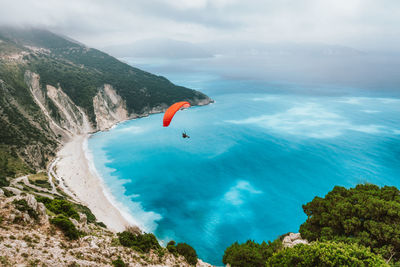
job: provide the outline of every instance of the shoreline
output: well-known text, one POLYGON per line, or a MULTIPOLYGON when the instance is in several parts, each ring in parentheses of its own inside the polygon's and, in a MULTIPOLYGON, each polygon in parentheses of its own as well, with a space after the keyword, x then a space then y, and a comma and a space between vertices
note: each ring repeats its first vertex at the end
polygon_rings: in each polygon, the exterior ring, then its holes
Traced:
MULTIPOLYGON (((108 229, 117 232, 125 231, 127 227, 137 227, 142 231, 144 230, 123 204, 117 201, 104 183, 103 178, 96 170, 92 156, 87 147, 87 140, 93 134, 100 131, 107 131, 112 129, 121 123, 128 121, 147 117, 154 114, 162 113, 164 111, 154 110, 148 113, 137 116, 133 116, 115 123, 109 128, 92 132, 72 136, 71 139, 63 143, 57 152, 56 156, 50 164, 49 172, 60 182, 60 187, 76 201, 82 203, 90 209, 96 217, 97 221, 102 222, 106 225, 108 229)), ((210 97, 209 101, 199 102, 194 106, 206 106, 215 102, 210 97)))
POLYGON ((61 182, 65 183, 69 190, 73 192, 77 201, 87 206, 93 213, 96 217, 98 221, 102 222, 106 225, 108 229, 117 232, 124 231, 129 226, 137 226, 132 216, 125 214, 118 206, 117 201, 114 200, 112 195, 104 184, 102 179, 98 174, 94 167, 93 162, 88 158, 87 151, 84 150, 87 145, 87 140, 90 135, 84 134, 72 137, 69 141, 63 144, 56 157, 55 170, 57 177, 61 182))

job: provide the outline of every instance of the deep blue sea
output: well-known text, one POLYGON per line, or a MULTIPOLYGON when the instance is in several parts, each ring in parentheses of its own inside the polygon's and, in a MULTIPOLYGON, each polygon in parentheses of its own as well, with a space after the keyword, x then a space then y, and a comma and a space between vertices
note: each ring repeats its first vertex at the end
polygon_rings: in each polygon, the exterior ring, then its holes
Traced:
POLYGON ((89 140, 89 148, 93 155, 95 165, 115 199, 134 219, 144 230, 154 232, 160 240, 186 242, 194 247, 202 260, 222 266, 222 256, 226 247, 236 241, 243 242, 249 239, 258 241, 274 239, 288 232, 298 232, 300 224, 307 219, 301 207, 316 196, 323 196, 336 185, 351 187, 359 183, 370 183, 400 186, 400 99, 365 95, 354 89, 347 95, 313 93, 318 86, 314 86, 312 90, 300 85, 274 84, 219 78, 209 74, 194 75, 174 73, 169 78, 181 85, 202 89, 216 101, 211 105, 179 111, 168 128, 162 128, 162 113, 122 123, 109 131, 96 133, 89 140), (192 137, 186 140, 181 137, 182 130, 192 137), (302 88, 304 93, 293 93, 293 88, 302 88))

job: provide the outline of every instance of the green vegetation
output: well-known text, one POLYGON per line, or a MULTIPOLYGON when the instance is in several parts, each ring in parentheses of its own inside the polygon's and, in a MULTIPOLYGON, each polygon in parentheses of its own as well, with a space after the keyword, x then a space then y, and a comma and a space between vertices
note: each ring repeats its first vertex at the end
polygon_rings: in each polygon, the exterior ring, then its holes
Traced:
POLYGON ((62 230, 65 236, 72 240, 75 240, 79 238, 80 234, 80 233, 73 223, 69 220, 69 218, 63 215, 58 215, 54 218, 50 219, 50 223, 54 224, 56 226, 61 230, 62 230))
POLYGON ((46 197, 36 196, 37 201, 44 203, 47 209, 57 215, 59 214, 78 220, 80 219, 78 212, 80 212, 86 215, 88 223, 94 223, 102 227, 106 228, 103 222, 97 222, 95 216, 90 209, 85 206, 78 204, 70 202, 64 199, 51 199, 46 197))
POLYGON ((106 228, 108 227, 102 222, 96 222, 95 224, 101 227, 106 228))
POLYGON ((166 247, 169 252, 175 255, 177 254, 176 243, 176 242, 172 240, 173 241, 168 242, 167 247, 166 247))
POLYGON ((115 267, 123 267, 127 266, 121 258, 120 255, 117 260, 112 261, 112 265, 115 267))
POLYGON ((13 196, 14 195, 13 192, 4 188, 1 189, 4 191, 4 195, 7 197, 13 196))
POLYGON ((34 209, 30 207, 25 199, 21 199, 19 200, 14 200, 13 203, 15 205, 16 209, 22 212, 27 212, 30 217, 38 221, 39 217, 37 213, 34 209))
POLYGON ((189 245, 185 243, 178 243, 176 246, 176 242, 172 240, 173 241, 168 242, 167 246, 167 250, 171 253, 175 255, 182 255, 188 263, 192 265, 196 265, 197 261, 198 261, 197 254, 194 248, 189 245))
POLYGON ((400 265, 400 220, 400 192, 397 188, 388 186, 380 187, 369 184, 364 184, 348 189, 337 186, 323 198, 317 197, 302 207, 308 218, 300 227, 301 237, 313 242, 309 245, 298 245, 292 248, 282 248, 282 237, 272 242, 259 244, 249 240, 243 244, 235 243, 226 249, 223 258, 223 264, 229 264, 233 267, 238 266, 280 266, 387 266, 386 261, 395 267, 400 265))
POLYGON ((0 59, 0 160, 0 176, 12 177, 23 174, 32 173, 34 168, 44 168, 49 155, 52 155, 56 145, 55 138, 52 134, 44 115, 34 101, 24 79, 24 66, 6 64, 0 59))
POLYGON ((78 204, 72 204, 74 205, 74 209, 78 212, 80 212, 86 215, 88 224, 89 223, 96 223, 96 224, 105 228, 107 227, 101 222, 97 222, 97 220, 95 216, 88 207, 78 204))
POLYGON ((301 225, 300 230, 302 237, 312 241, 317 240, 326 241, 330 240, 340 242, 353 243, 357 243, 370 248, 375 253, 380 254, 386 259, 390 258, 394 261, 400 261, 400 254, 395 252, 400 251, 400 192, 397 188, 385 186, 381 188, 375 185, 365 184, 348 189, 337 186, 323 198, 316 197, 310 202, 303 206, 304 211, 308 217, 307 221, 301 225))
POLYGON ((28 177, 30 183, 36 186, 48 189, 49 190, 53 189, 52 188, 51 185, 48 181, 48 177, 46 173, 44 172, 38 172, 40 173, 33 174, 28 177))
POLYGON ((62 199, 52 199, 45 197, 38 196, 36 197, 37 201, 44 203, 47 209, 57 215, 62 215, 68 218, 69 217, 78 220, 80 219, 79 215, 74 206, 74 204, 66 200, 62 199))
POLYGON ((250 240, 242 244, 235 243, 226 249, 223 258, 223 264, 229 264, 233 267, 241 267, 286 266, 295 266, 314 267, 319 266, 323 267, 334 266, 388 266, 381 256, 371 252, 369 248, 356 244, 350 244, 330 242, 314 242, 309 245, 300 244, 290 248, 284 248, 282 244, 282 238, 279 238, 273 242, 259 244, 250 240))
POLYGON ((177 253, 183 256, 189 264, 194 265, 196 265, 198 260, 196 251, 189 245, 185 243, 178 243, 176 247, 176 249, 177 253))
MULTIPOLYGON (((10 184, 6 178, 9 177, 15 177, 16 175, 20 175, 31 172, 31 169, 28 168, 24 162, 14 153, 6 151, 8 150, 5 146, 0 144, 0 187, 7 186, 10 184)), ((4 130, 0 131, 1 132, 4 130)))
POLYGON ((247 266, 252 267, 265 266, 265 262, 276 252, 283 248, 281 237, 272 242, 268 241, 268 243, 264 242, 260 244, 250 240, 249 239, 246 243, 240 244, 236 242, 226 249, 223 258, 223 264, 229 264, 233 267, 247 266))
POLYGON ((137 235, 127 231, 123 231, 125 232, 118 233, 118 236, 120 244, 126 247, 130 247, 134 249, 135 250, 148 253, 151 249, 157 249, 161 248, 154 234, 148 233, 141 234, 137 234, 137 235))
MULTIPOLYGON (((300 244, 293 247, 284 249, 272 255, 268 260, 266 266, 293 266, 316 267, 353 266, 388 266, 381 256, 373 253, 367 248, 353 244, 349 244, 328 242, 326 243, 316 242, 309 245, 300 244)), ((265 262, 264 265, 257 265, 260 266, 265 266, 265 262)))
POLYGON ((5 176, 0 176, 0 187, 4 187, 9 185, 9 182, 5 176))

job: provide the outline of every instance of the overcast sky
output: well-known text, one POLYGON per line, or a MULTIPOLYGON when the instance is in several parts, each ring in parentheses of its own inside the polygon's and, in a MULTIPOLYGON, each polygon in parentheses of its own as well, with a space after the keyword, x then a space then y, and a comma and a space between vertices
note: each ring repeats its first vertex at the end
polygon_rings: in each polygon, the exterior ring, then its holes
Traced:
POLYGON ((130 43, 142 39, 167 38, 196 43, 220 40, 238 41, 291 42, 314 42, 345 45, 364 50, 400 50, 400 0, 237 0, 92 0, 0 0, 0 24, 22 25, 43 27, 72 37, 90 46, 101 48, 105 46, 130 43))

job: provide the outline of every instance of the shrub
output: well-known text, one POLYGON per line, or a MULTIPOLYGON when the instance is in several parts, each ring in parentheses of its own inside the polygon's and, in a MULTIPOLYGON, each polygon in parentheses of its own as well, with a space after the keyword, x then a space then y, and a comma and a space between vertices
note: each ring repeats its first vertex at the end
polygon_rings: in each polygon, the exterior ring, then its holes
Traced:
POLYGON ((95 224, 101 227, 106 228, 108 227, 102 222, 96 222, 95 224))
POLYGON ((11 191, 4 188, 2 188, 3 191, 5 196, 8 197, 10 197, 14 195, 15 194, 11 191))
POLYGON ((176 242, 172 240, 169 243, 168 241, 167 247, 166 247, 169 252, 173 254, 176 254, 177 253, 176 246, 175 247, 176 243, 176 242))
POLYGON ((4 187, 9 186, 9 182, 6 177, 0 175, 0 187, 4 187))
POLYGON ((57 217, 51 219, 50 222, 56 226, 63 231, 64 235, 70 239, 73 240, 79 239, 80 233, 75 226, 68 218, 63 215, 57 215, 57 217))
POLYGON ((112 265, 115 267, 123 267, 127 266, 121 258, 120 255, 117 260, 112 261, 112 265))
POLYGON ((79 215, 74 207, 74 204, 66 200, 62 199, 52 199, 45 197, 38 197, 40 196, 36 197, 37 201, 44 203, 47 209, 58 215, 59 214, 66 216, 64 217, 70 217, 79 220, 79 215))
POLYGON ((260 244, 250 240, 249 239, 246 243, 240 244, 236 242, 226 249, 223 258, 223 264, 229 264, 233 267, 246 266, 252 267, 265 266, 265 263, 269 257, 282 248, 282 241, 280 237, 273 242, 268 241, 268 243, 264 242, 260 244))
POLYGON ((130 232, 126 231, 117 234, 120 242, 122 246, 130 247, 143 252, 148 252, 152 249, 157 249, 161 248, 154 234, 149 233, 139 234, 136 235, 130 232))
POLYGON ((18 210, 22 212, 27 212, 31 218, 32 218, 36 220, 40 219, 38 214, 34 209, 30 207, 25 199, 22 199, 18 200, 14 200, 13 203, 18 210))
MULTIPOLYGON (((73 204, 77 212, 80 212, 85 214, 87 218, 87 222, 90 223, 96 223, 96 219, 97 220, 95 216, 88 207, 78 204, 73 204)), ((100 222, 97 224, 105 228, 106 228, 104 224, 102 225, 101 225, 102 223, 100 222)))
POLYGON ((316 240, 326 241, 330 240, 339 242, 354 243, 358 243, 366 247, 370 247, 373 252, 380 254, 387 259, 391 258, 396 261, 400 261, 400 253, 393 253, 400 250, 400 192, 397 188, 385 186, 381 188, 375 185, 365 184, 348 189, 337 186, 323 198, 316 197, 310 202, 303 206, 303 210, 307 214, 308 218, 305 223, 301 225, 300 230, 302 237, 311 241, 316 240))
MULTIPOLYGON (((277 253, 273 254, 267 261, 266 266, 292 266, 315 267, 322 266, 320 267, 341 266, 389 266, 380 255, 377 255, 371 252, 370 249, 356 244, 350 244, 329 242, 325 243, 315 242, 310 245, 299 244, 291 248, 286 248, 277 253)), ((245 267, 250 265, 241 265, 245 267)))
POLYGON ((185 243, 178 243, 176 247, 176 249, 177 253, 183 256, 189 264, 194 265, 196 265, 198 260, 196 252, 194 248, 193 248, 189 245, 185 243))

